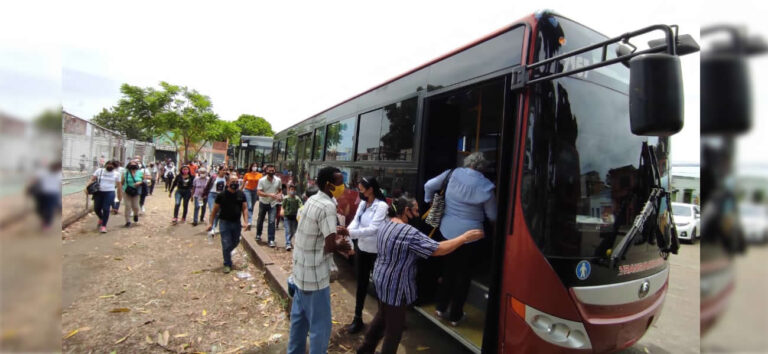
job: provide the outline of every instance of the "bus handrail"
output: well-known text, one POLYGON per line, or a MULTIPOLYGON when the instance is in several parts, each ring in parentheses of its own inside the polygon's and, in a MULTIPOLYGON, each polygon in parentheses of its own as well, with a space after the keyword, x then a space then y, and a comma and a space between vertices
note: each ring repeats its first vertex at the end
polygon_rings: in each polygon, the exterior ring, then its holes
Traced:
POLYGON ((583 72, 625 61, 637 56, 644 54, 666 52, 670 55, 677 56, 677 32, 672 29, 673 26, 659 24, 653 25, 615 37, 550 58, 522 67, 522 81, 513 83, 513 89, 519 88, 537 83, 583 72), (601 61, 597 63, 563 72, 550 74, 535 78, 530 78, 533 74, 533 69, 555 62, 575 56, 598 48, 602 48, 602 54, 601 61), (607 49, 608 45, 621 42, 630 45, 629 40, 634 37, 648 33, 657 30, 664 31, 666 44, 639 51, 635 51, 615 58, 606 60, 607 49))

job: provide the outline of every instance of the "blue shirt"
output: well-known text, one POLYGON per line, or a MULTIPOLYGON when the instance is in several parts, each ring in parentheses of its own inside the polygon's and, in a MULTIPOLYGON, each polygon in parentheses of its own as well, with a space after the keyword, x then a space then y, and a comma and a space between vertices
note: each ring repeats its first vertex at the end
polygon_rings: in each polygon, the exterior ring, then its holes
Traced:
POLYGON ((377 240, 378 255, 374 266, 373 277, 376 290, 380 300, 386 304, 393 306, 409 305, 417 299, 416 280, 416 267, 415 262, 420 258, 426 258, 433 254, 439 244, 408 224, 395 223, 387 219, 379 229, 377 240))
MULTIPOLYGON (((461 235, 467 231, 475 229, 482 229, 485 218, 495 222, 497 215, 497 203, 495 197, 495 185, 480 172, 469 168, 456 168, 451 176, 446 189, 445 199, 446 203, 444 214, 441 220, 440 231, 446 239, 452 239, 461 235)), ((439 193, 443 182, 450 170, 447 170, 441 174, 425 183, 425 202, 430 203, 434 194, 439 193)))

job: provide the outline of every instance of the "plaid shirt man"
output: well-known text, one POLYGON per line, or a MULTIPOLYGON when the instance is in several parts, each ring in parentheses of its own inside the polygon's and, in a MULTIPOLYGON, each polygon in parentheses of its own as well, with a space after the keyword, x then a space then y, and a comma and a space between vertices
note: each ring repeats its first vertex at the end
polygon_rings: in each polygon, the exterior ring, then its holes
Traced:
POLYGON ((306 291, 315 291, 329 287, 330 269, 330 260, 331 254, 324 251, 326 237, 336 232, 337 219, 336 214, 336 204, 327 194, 320 192, 308 199, 305 205, 299 212, 299 223, 294 241, 293 262, 293 276, 295 284, 299 289, 306 291))

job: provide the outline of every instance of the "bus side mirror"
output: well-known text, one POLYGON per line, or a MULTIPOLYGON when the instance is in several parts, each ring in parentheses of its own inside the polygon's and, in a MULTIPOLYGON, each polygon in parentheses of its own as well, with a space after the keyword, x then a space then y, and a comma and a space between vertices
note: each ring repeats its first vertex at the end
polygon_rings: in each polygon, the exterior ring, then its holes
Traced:
POLYGON ((683 126, 683 89, 680 60, 678 56, 660 53, 638 55, 630 60, 630 123, 632 133, 636 135, 655 136, 670 136, 680 131, 683 126))
POLYGON ((701 94, 701 134, 739 134, 748 131, 751 125, 750 83, 746 60, 743 55, 731 54, 716 54, 701 57, 701 82, 700 86, 701 94))

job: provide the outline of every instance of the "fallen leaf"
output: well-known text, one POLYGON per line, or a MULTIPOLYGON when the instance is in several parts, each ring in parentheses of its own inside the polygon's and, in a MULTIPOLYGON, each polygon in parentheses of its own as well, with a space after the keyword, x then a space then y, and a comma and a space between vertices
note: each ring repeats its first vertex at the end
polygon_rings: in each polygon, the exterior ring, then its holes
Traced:
POLYGON ((183 333, 185 334, 179 334, 172 336, 175 338, 180 338, 187 337, 188 335, 188 333, 183 333))
POLYGON ((269 325, 269 322, 265 322, 263 326, 266 327, 270 326, 269 325))
POLYGON ((339 344, 340 347, 346 351, 350 351, 350 348, 347 347, 343 345, 339 344))
POLYGON ((117 354, 117 351, 116 350, 112 350, 114 351, 110 352, 110 354, 117 354))
POLYGON ((67 339, 73 336, 78 333, 81 329, 76 329, 72 331, 67 335, 62 339, 67 339))
POLYGON ((190 274, 199 274, 203 272, 203 270, 197 270, 195 271, 194 271, 190 274))
POLYGON ((332 321, 332 324, 340 324, 340 322, 334 321, 332 321))
POLYGON ((187 343, 185 343, 181 345, 181 349, 182 351, 189 347, 191 345, 187 343))
POLYGON ((121 257, 115 257, 114 260, 119 261, 123 260, 123 258, 121 257))
POLYGON ((154 343, 152 339, 147 335, 145 339, 145 340, 148 344, 152 344, 154 343))
POLYGON ((163 345, 166 346, 168 345, 168 342, 170 335, 168 330, 167 330, 163 332, 163 345))
POLYGON ((430 349, 430 347, 426 346, 417 346, 417 351, 424 351, 430 349))
POLYGON ((204 309, 202 312, 202 316, 206 316, 207 315, 207 311, 204 309))
POLYGON ((163 295, 167 292, 164 290, 163 290, 161 291, 161 295, 163 295))
POLYGON ((111 294, 107 295, 103 295, 98 297, 102 299, 108 298, 112 298, 116 296, 117 295, 111 294))
POLYGON ((128 308, 116 308, 114 309, 113 309, 109 312, 113 313, 130 312, 130 309, 128 308))
POLYGON ((223 354, 228 354, 235 353, 245 348, 241 346, 239 347, 238 347, 229 351, 228 351, 223 354))
POLYGON ((134 333, 130 333, 127 335, 115 342, 115 344, 119 344, 125 341, 128 337, 132 335, 134 333))
POLYGON ((284 335, 277 333, 275 334, 274 334, 270 337, 270 341, 276 341, 280 339, 284 335))

